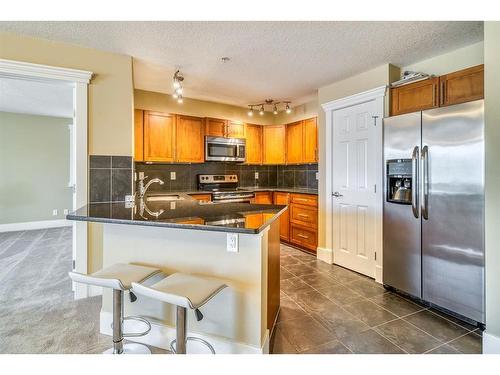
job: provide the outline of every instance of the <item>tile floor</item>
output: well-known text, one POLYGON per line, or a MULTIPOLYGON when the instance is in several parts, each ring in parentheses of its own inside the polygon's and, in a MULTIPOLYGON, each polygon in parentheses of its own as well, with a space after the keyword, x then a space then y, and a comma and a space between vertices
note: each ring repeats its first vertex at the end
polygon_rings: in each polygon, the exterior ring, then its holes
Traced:
POLYGON ((420 305, 385 290, 382 286, 371 279, 343 268, 317 261, 315 257, 288 246, 281 245, 281 310, 271 343, 272 353, 336 353, 340 354, 355 353, 413 353, 462 354, 482 353, 481 332, 474 327, 449 316, 420 305))
MULTIPOLYGON (((386 291, 372 280, 342 268, 317 261, 315 257, 286 246, 282 246, 281 295, 281 311, 271 344, 273 353, 481 353, 481 332, 466 324, 406 300, 386 291)), ((99 333, 100 296, 74 302, 68 273, 71 267, 71 227, 31 231, 0 233, 0 348, 0 353, 99 353, 111 346, 111 338, 99 333)), ((151 347, 153 353, 164 353, 167 351, 151 347)))

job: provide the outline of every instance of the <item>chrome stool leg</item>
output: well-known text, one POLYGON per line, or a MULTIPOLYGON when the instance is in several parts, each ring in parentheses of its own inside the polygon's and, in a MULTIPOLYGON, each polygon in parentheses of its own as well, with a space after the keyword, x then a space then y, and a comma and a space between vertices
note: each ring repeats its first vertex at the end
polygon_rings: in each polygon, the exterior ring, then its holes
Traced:
POLYGON ((113 289, 113 321, 111 325, 113 334, 113 347, 102 353, 107 354, 151 354, 150 349, 145 345, 137 343, 131 343, 123 344, 124 337, 138 337, 147 334, 151 329, 150 323, 144 318, 132 316, 133 317, 123 317, 124 305, 124 295, 123 290, 113 289), (149 327, 145 332, 137 333, 123 333, 123 322, 128 319, 133 320, 139 320, 145 323, 149 327))
POLYGON ((215 354, 215 351, 212 345, 205 340, 197 337, 186 337, 187 331, 187 323, 186 314, 187 310, 185 307, 177 306, 176 317, 176 339, 170 343, 170 347, 171 351, 175 354, 186 354, 186 347, 187 341, 194 341, 202 343, 208 347, 212 354, 215 354))

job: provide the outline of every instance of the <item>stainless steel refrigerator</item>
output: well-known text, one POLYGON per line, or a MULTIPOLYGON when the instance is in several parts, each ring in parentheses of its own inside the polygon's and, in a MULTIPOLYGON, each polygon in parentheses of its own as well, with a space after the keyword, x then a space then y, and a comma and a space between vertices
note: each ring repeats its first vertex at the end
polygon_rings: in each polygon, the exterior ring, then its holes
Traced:
POLYGON ((484 309, 484 100, 472 102, 397 116, 384 119, 384 161, 385 171, 384 196, 383 283, 439 307, 481 323, 485 322, 484 309))

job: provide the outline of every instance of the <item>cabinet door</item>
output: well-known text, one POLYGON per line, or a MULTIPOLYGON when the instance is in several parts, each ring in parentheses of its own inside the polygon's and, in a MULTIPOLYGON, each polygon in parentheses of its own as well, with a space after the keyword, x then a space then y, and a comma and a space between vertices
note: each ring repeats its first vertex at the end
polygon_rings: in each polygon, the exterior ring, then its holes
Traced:
POLYGON ((434 108, 439 106, 438 96, 439 78, 436 77, 394 88, 391 89, 391 116, 434 108))
POLYGON ((228 122, 226 130, 226 136, 230 138, 244 138, 245 136, 245 127, 243 123, 228 122))
POLYGON ((190 194, 190 196, 196 200, 203 202, 211 202, 211 194, 190 194))
POLYGON ((175 122, 175 115, 166 113, 153 112, 149 111, 144 111, 144 161, 173 162, 174 160, 175 122))
POLYGON ((303 121, 297 121, 299 122, 291 123, 286 125, 286 162, 289 164, 295 164, 303 162, 303 121))
POLYGON ((136 109, 134 111, 134 161, 144 161, 144 111, 136 109))
POLYGON ((250 124, 246 124, 246 164, 262 164, 262 126, 250 124))
POLYGON ((318 148, 317 125, 317 117, 304 120, 303 125, 303 143, 304 147, 303 154, 303 161, 307 163, 314 163, 318 162, 318 148))
POLYGON ((253 203, 258 204, 272 204, 273 202, 272 196, 272 192, 255 192, 255 197, 253 203))
POLYGON ((285 125, 268 125, 263 127, 263 164, 285 164, 286 159, 285 152, 285 148, 286 130, 285 125))
POLYGON ((225 137, 226 136, 227 126, 227 120, 212 118, 206 118, 205 121, 205 125, 206 127, 205 132, 207 136, 221 137, 225 137))
MULTIPOLYGON (((289 241, 289 219, 290 213, 289 215, 290 210, 288 208, 280 217, 280 237, 282 240, 289 241)), ((282 192, 274 192, 274 205, 289 205, 289 200, 290 194, 282 192)))
POLYGON ((469 68, 442 76, 440 78, 440 105, 443 106, 452 105, 484 98, 484 65, 481 65, 469 68))
POLYGON ((181 115, 177 115, 176 124, 176 149, 175 153, 177 162, 181 162, 200 163, 204 162, 204 124, 202 118, 181 115))

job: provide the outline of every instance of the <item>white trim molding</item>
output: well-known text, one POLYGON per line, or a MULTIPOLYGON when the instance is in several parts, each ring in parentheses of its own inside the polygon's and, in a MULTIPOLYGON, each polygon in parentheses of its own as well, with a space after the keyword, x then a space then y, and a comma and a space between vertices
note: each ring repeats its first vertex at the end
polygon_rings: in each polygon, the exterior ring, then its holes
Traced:
POLYGON ((66 68, 55 67, 24 62, 0 59, 0 76, 5 77, 31 79, 54 80, 71 82, 74 83, 78 83, 89 84, 93 74, 92 72, 66 68))
POLYGON ((500 354, 500 337, 496 336, 492 334, 488 333, 488 331, 484 331, 482 336, 483 346, 482 344, 483 349, 482 350, 483 354, 500 354))
MULTIPOLYGON (((242 343, 231 341, 223 337, 192 332, 188 332, 188 336, 201 338, 209 342, 214 348, 217 354, 269 354, 269 330, 266 330, 262 347, 255 347, 242 343)), ((175 327, 168 326, 160 322, 153 320, 149 320, 151 324, 151 331, 145 336, 126 339, 133 341, 168 350, 170 350, 170 342, 176 338, 176 331, 175 327)), ((112 336, 112 312, 100 311, 100 333, 105 335, 112 336)), ((140 322, 127 319, 124 323, 124 332, 139 332, 144 330, 144 324, 140 322)), ((203 345, 189 345, 190 354, 208 354, 207 348, 203 345)), ((110 346, 113 344, 110 338, 110 346)))
POLYGON ((0 232, 6 232, 19 231, 32 230, 61 227, 72 226, 72 222, 64 219, 58 220, 48 220, 38 221, 24 222, 4 224, 0 224, 0 232))
POLYGON ((377 192, 377 198, 375 228, 375 247, 376 257, 374 273, 376 282, 382 283, 382 278, 383 240, 382 241, 383 204, 383 120, 385 109, 385 97, 387 90, 387 86, 383 85, 357 94, 320 104, 325 113, 325 164, 325 174, 320 181, 325 195, 325 248, 318 248, 318 258, 327 262, 331 259, 330 263, 335 263, 335 252, 333 248, 333 233, 332 229, 333 221, 332 176, 332 172, 334 165, 331 143, 333 139, 333 112, 344 108, 369 102, 374 102, 375 111, 372 115, 376 117, 377 134, 378 138, 375 150, 377 160, 375 164, 381 166, 376 171, 375 179, 378 187, 377 192))
MULTIPOLYGON (((72 136, 73 140, 73 152, 72 165, 74 172, 74 178, 73 211, 87 204, 88 198, 88 97, 88 86, 93 76, 92 72, 88 71, 43 65, 19 61, 0 59, 0 77, 6 77, 14 79, 55 82, 72 85, 73 89, 73 106, 74 112, 73 121, 74 127, 72 136)), ((73 246, 75 266, 76 271, 82 273, 88 273, 88 222, 73 222, 73 246)), ((76 282, 74 286, 75 298, 86 298, 91 292, 87 286, 76 282)))

